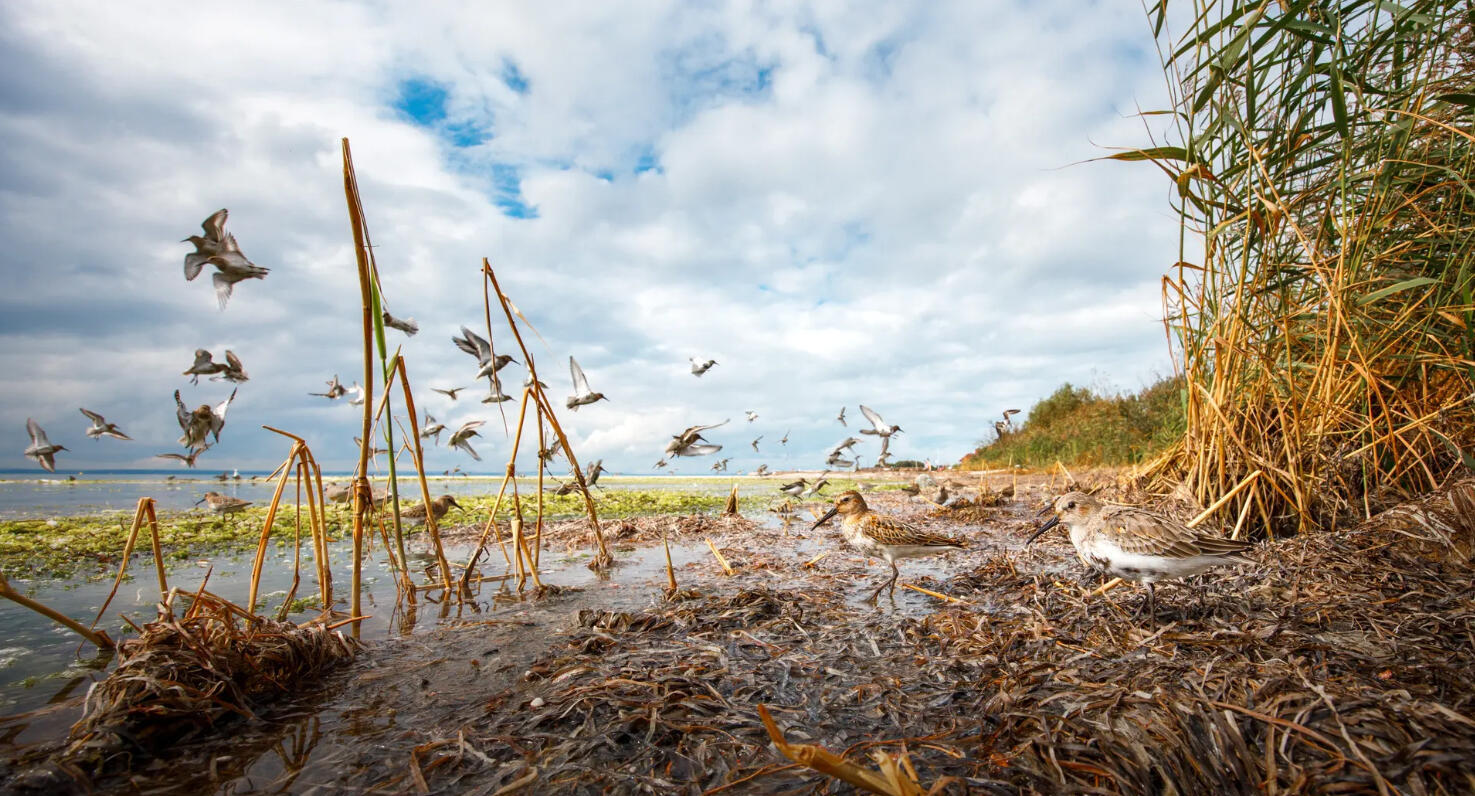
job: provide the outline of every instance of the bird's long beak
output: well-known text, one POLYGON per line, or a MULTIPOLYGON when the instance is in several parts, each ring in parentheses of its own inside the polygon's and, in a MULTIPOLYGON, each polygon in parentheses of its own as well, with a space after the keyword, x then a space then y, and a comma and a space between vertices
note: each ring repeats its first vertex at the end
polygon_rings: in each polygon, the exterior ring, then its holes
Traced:
POLYGON ((821 517, 811 526, 811 530, 814 530, 835 516, 838 512, 838 507, 832 507, 828 512, 821 517))
POLYGON ((205 498, 203 496, 202 498, 196 501, 195 501, 194 505, 198 505, 203 502, 204 502, 205 498))
POLYGON ((1034 534, 1025 541, 1026 546, 1032 543, 1038 538, 1051 529, 1060 523, 1060 517, 1054 516, 1046 523, 1036 530, 1034 534))

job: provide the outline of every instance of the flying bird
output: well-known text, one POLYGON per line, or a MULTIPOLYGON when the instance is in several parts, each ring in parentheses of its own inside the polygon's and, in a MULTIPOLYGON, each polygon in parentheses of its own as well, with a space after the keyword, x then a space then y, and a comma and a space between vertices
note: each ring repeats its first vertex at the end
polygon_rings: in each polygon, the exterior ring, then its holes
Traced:
POLYGON ((566 407, 572 411, 577 411, 578 407, 588 405, 601 400, 608 400, 603 393, 592 391, 583 370, 571 355, 569 361, 572 380, 575 394, 567 398, 566 407))
POLYGON ((807 479, 802 479, 779 486, 777 490, 793 497, 799 497, 804 493, 808 484, 807 479))
POLYGON ((789 440, 789 436, 791 429, 786 431, 784 437, 780 441, 781 445, 786 446, 789 440))
POLYGON ((479 368, 475 378, 490 377, 510 363, 516 361, 511 355, 503 354, 494 356, 490 342, 470 331, 466 326, 460 328, 463 337, 453 337, 452 341, 460 349, 476 358, 479 368))
POLYGON ((764 436, 760 435, 751 441, 751 446, 755 452, 760 452, 759 449, 758 444, 764 436))
POLYGON ((350 405, 358 406, 363 404, 365 400, 365 390, 356 380, 351 387, 346 388, 344 394, 350 396, 349 401, 350 405))
POLYGON ((844 426, 848 426, 846 419, 846 407, 842 407, 836 419, 844 426))
POLYGON ((469 441, 471 437, 480 436, 476 429, 483 425, 485 421, 473 420, 465 423, 452 434, 448 441, 448 446, 461 449, 470 455, 476 460, 481 461, 480 457, 471 445, 469 441))
MULTIPOLYGON (((532 372, 530 370, 522 383, 523 388, 532 388, 534 384, 534 380, 532 372)), ((536 380, 536 384, 540 389, 545 391, 548 389, 548 385, 540 380, 536 380)))
MULTIPOLYGON (((377 456, 390 453, 388 449, 378 447, 371 444, 369 447, 369 453, 373 456, 377 456)), ((363 446, 362 439, 357 436, 353 437, 354 446, 361 449, 363 446)), ((397 461, 399 457, 395 457, 397 461)))
POLYGON ((222 373, 227 370, 227 365, 214 362, 213 355, 206 349, 196 349, 194 353, 194 363, 181 374, 191 376, 191 384, 198 384, 198 378, 202 375, 212 375, 222 373))
POLYGON ((241 383, 249 380, 249 376, 244 369, 240 359, 229 348, 225 352, 226 363, 218 375, 210 377, 213 382, 222 380, 234 383, 241 383))
POLYGON ((665 449, 665 456, 697 456, 710 454, 721 450, 722 446, 709 444, 698 445, 696 443, 705 441, 700 432, 725 425, 730 420, 725 420, 717 424, 692 426, 677 435, 673 435, 672 440, 665 449))
POLYGON ((768 465, 765 463, 758 466, 754 472, 755 475, 760 476, 766 476, 768 473, 768 465))
POLYGON ((92 421, 92 425, 84 431, 87 436, 95 439, 108 436, 123 440, 132 440, 126 434, 119 430, 116 424, 108 423, 103 416, 81 407, 80 412, 92 421))
POLYGON ((189 236, 181 242, 194 243, 196 251, 186 255, 184 266, 186 280, 191 281, 198 277, 205 265, 214 265, 218 271, 211 277, 220 309, 224 309, 232 293, 235 284, 247 279, 263 279, 269 273, 269 269, 257 266, 244 256, 233 235, 224 230, 228 210, 222 209, 208 217, 202 224, 204 236, 189 236))
POLYGON ((844 458, 837 452, 832 452, 827 458, 825 463, 827 467, 840 468, 852 468, 856 465, 854 460, 844 458))
POLYGON ((207 445, 206 446, 193 450, 187 455, 175 453, 167 453, 157 454, 155 458, 175 459, 179 461, 189 468, 193 469, 196 465, 196 461, 198 456, 211 446, 207 445))
POLYGON ((436 419, 427 412, 425 415, 425 421, 420 433, 421 439, 434 437, 436 444, 439 444, 439 435, 447 428, 444 424, 436 421, 436 419))
POLYGON ((441 393, 447 396, 452 400, 457 400, 457 394, 467 388, 463 387, 457 387, 446 389, 436 388, 430 388, 435 392, 441 393))
POLYGON ((337 374, 330 380, 325 382, 329 388, 327 392, 323 393, 309 393, 310 396, 324 397, 330 400, 335 400, 347 393, 347 389, 340 382, 337 374))
POLYGON ((505 394, 500 383, 500 379, 493 375, 491 382, 491 389, 488 395, 481 399, 481 403, 494 404, 512 400, 512 396, 505 394))
POLYGON ((691 365, 691 373, 698 377, 703 375, 714 366, 718 364, 715 360, 709 359, 699 364, 695 358, 689 358, 691 365))
POLYGON ((594 487, 597 483, 602 473, 609 472, 602 466, 602 459, 597 459, 586 465, 586 469, 585 482, 587 486, 594 487))
POLYGON ((418 333, 419 327, 414 318, 400 319, 393 316, 385 309, 382 313, 382 322, 385 327, 392 328, 400 331, 411 337, 418 333))
POLYGON ((63 446, 51 444, 42 428, 32 419, 28 418, 26 425, 31 441, 24 451, 24 455, 35 460, 44 469, 50 472, 55 472, 55 464, 54 457, 56 453, 68 449, 63 446))
POLYGON ((745 413, 747 422, 754 422, 759 416, 756 412, 749 410, 745 410, 745 413))
POLYGON ((836 445, 827 452, 827 456, 832 457, 839 455, 843 451, 847 451, 852 455, 854 455, 853 445, 860 444, 861 440, 852 436, 848 436, 847 438, 836 445))
POLYGON ((213 408, 207 404, 203 404, 191 412, 183 403, 178 389, 174 394, 177 410, 177 421, 184 432, 178 442, 191 450, 206 446, 206 436, 213 435, 215 442, 219 443, 219 434, 224 426, 227 411, 238 390, 233 390, 231 394, 224 402, 213 408))
POLYGON ((902 431, 901 427, 887 424, 876 412, 861 404, 860 408, 865 417, 873 424, 873 429, 863 429, 859 432, 864 435, 873 435, 888 438, 893 434, 902 431))
POLYGON ((712 463, 711 470, 717 472, 726 471, 730 458, 726 458, 712 463))

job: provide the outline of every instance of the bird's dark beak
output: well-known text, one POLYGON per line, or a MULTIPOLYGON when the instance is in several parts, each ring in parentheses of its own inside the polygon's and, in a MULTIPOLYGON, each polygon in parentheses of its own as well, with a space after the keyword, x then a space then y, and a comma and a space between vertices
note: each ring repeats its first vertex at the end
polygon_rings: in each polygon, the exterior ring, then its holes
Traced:
POLYGON ((449 505, 453 506, 459 510, 465 508, 460 504, 453 498, 448 501, 449 505))
POLYGON ((836 506, 831 508, 828 512, 821 517, 811 526, 811 530, 814 530, 835 516, 838 512, 838 506, 836 506))
POLYGON ((1053 509, 1053 505, 1048 503, 1037 513, 1036 517, 1042 517, 1053 509))
POLYGON ((204 502, 205 498, 203 496, 202 498, 196 501, 195 501, 194 505, 198 505, 203 502, 204 502))
POLYGON ((1026 540, 1025 545, 1031 544, 1042 535, 1060 523, 1060 518, 1057 516, 1051 518, 1048 522, 1036 530, 1034 534, 1026 540))

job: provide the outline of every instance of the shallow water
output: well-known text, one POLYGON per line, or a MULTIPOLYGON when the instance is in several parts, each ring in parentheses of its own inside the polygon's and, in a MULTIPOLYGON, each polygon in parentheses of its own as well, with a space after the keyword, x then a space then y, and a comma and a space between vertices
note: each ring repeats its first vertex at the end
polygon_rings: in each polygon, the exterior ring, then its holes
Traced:
MULTIPOLYGON (((0 474, 0 519, 41 519, 132 511, 141 497, 153 497, 159 510, 174 511, 194 508, 205 492, 213 491, 261 504, 270 502, 276 483, 265 480, 266 473, 242 473, 240 478, 221 481, 210 474, 193 471, 178 474, 161 471, 156 473, 85 474, 75 482, 41 473, 44 478, 15 473, 0 474)), ((710 495, 726 494, 733 484, 738 484, 740 495, 771 494, 777 484, 755 478, 712 476, 699 477, 623 476, 605 475, 598 485, 636 490, 668 489, 710 495)), ((495 494, 501 478, 482 476, 435 477, 426 478, 431 493, 470 496, 495 494)), ((413 500, 419 500, 418 480, 411 478, 400 479, 401 494, 413 500)), ((324 483, 348 481, 348 474, 324 474, 324 483)), ((536 479, 519 479, 520 488, 535 487, 536 479)))

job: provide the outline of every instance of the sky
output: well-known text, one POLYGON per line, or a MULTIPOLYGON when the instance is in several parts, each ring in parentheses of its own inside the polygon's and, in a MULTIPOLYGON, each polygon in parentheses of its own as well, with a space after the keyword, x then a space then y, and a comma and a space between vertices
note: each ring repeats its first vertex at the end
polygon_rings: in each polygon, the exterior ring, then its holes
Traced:
MULTIPOLYGON (((389 310, 420 323, 419 335, 388 334, 402 348, 420 407, 451 427, 481 418, 480 462, 441 446, 426 450, 426 469, 501 473, 512 445, 498 409, 480 403, 474 361, 450 343, 462 323, 484 334, 480 261, 489 258, 506 292, 539 331, 528 343, 557 404, 570 393, 569 355, 610 400, 560 415, 578 456, 622 473, 650 473, 671 435, 690 425, 733 421, 706 435, 722 452, 673 462, 678 473, 702 474, 723 457, 733 470, 821 467, 827 449, 858 430, 862 402, 902 429, 890 445, 893 458, 953 462, 988 438, 1002 409, 1026 408, 1064 382, 1134 390, 1173 369, 1161 322, 1160 279, 1179 251, 1167 180, 1149 164, 1083 161, 1149 142, 1139 110, 1165 107, 1167 89, 1139 2, 611 3, 100 3, 14 1, 0 4, 0 280, 0 440, 13 454, 0 467, 27 468, 25 420, 33 417, 59 445, 58 471, 173 466, 153 455, 180 451, 173 390, 190 406, 224 401, 232 385, 182 377, 196 348, 237 353, 250 376, 231 405, 220 444, 200 456, 201 472, 276 467, 289 447, 263 423, 301 434, 327 470, 355 461, 358 408, 312 396, 336 373, 347 385, 362 376, 360 297, 342 188, 340 139, 349 137, 389 310), (206 276, 186 282, 181 265, 203 218, 223 206, 244 254, 271 274, 240 284, 222 312, 206 276), (103 414, 136 440, 87 440, 80 406, 103 414), (690 356, 720 363, 700 379, 690 374, 690 356), (470 386, 454 403, 428 388, 470 386)), ((510 393, 527 374, 515 364, 503 373, 510 393)), ((862 463, 873 463, 880 446, 864 437, 862 463)), ((499 351, 513 345, 504 325, 493 326, 499 351)))

